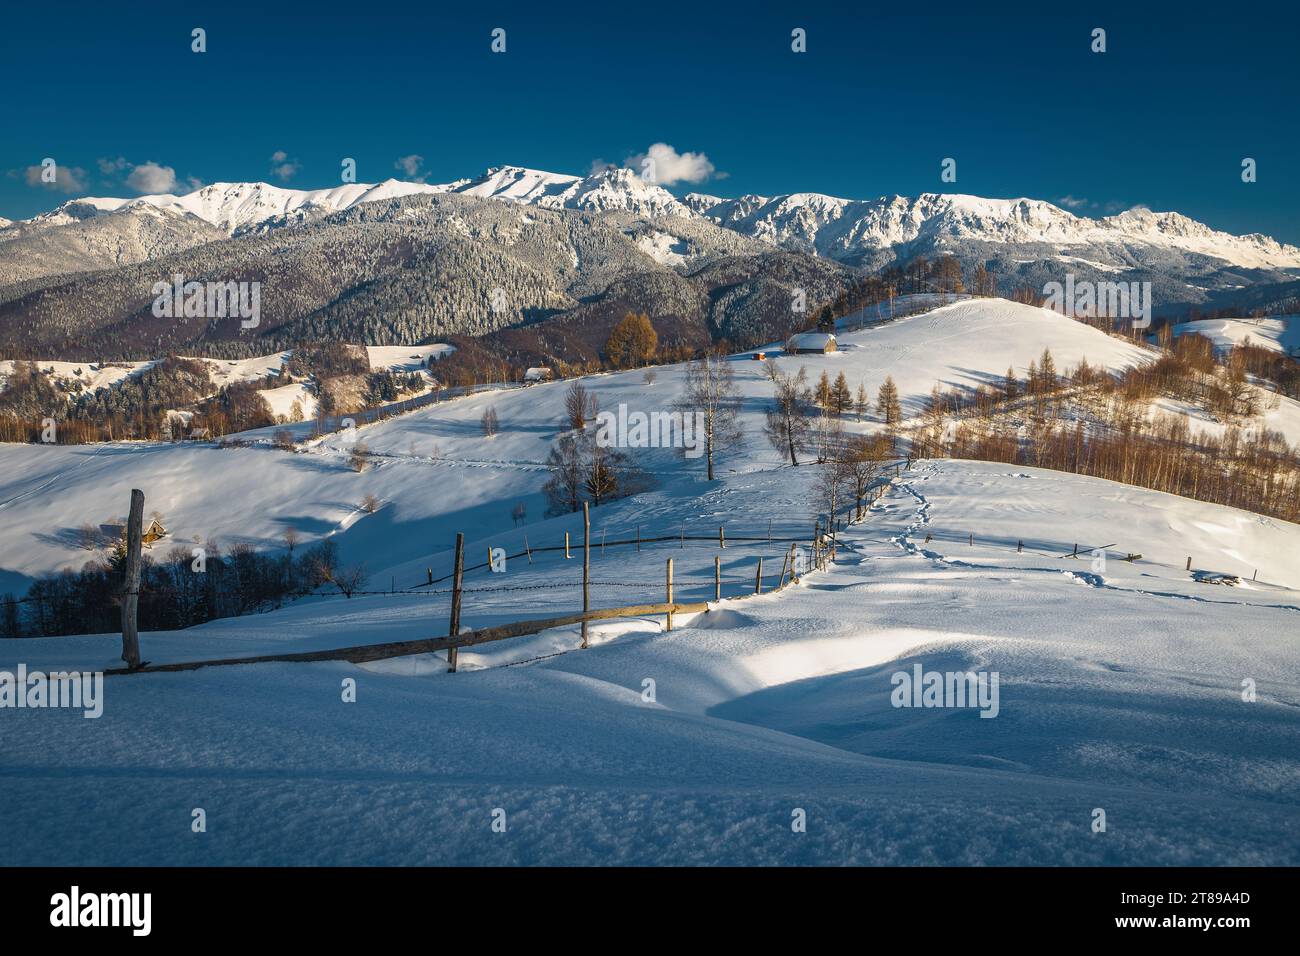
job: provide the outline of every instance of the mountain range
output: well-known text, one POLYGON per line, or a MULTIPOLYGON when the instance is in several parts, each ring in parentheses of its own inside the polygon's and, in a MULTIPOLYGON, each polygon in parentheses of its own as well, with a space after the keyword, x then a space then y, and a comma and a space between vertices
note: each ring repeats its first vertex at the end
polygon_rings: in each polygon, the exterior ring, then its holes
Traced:
POLYGON ((1045 201, 943 194, 852 200, 812 193, 724 198, 696 193, 678 197, 627 169, 610 168, 583 177, 502 165, 478 177, 442 184, 397 181, 300 191, 261 183, 215 183, 183 195, 75 199, 25 221, 0 220, 0 348, 108 354, 185 345, 256 351, 305 335, 389 344, 455 334, 482 335, 539 322, 595 325, 593 337, 626 307, 647 311, 685 344, 707 338, 761 336, 797 288, 818 304, 854 278, 922 256, 953 255, 970 271, 980 262, 997 276, 1001 292, 1063 279, 1151 281, 1158 315, 1245 302, 1264 309, 1292 307, 1300 280, 1300 249, 1257 234, 1236 237, 1178 214, 1137 208, 1101 219, 1084 218, 1045 201), (149 310, 154 283, 178 273, 200 280, 263 282, 263 321, 251 332, 203 321, 158 322, 149 310))

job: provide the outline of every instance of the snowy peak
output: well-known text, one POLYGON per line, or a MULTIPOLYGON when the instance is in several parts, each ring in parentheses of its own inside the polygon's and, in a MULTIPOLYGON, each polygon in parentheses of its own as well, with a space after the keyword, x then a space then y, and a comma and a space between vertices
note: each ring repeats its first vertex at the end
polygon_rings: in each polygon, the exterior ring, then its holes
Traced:
POLYGON ((580 181, 580 177, 553 173, 512 166, 492 167, 479 178, 450 185, 449 190, 476 197, 501 199, 530 204, 538 204, 553 197, 561 196, 575 184, 580 181))
POLYGON ((488 170, 482 177, 464 185, 452 185, 451 191, 483 198, 496 198, 553 209, 570 208, 599 212, 625 211, 643 215, 691 217, 694 212, 661 187, 644 181, 632 170, 611 168, 583 177, 550 173, 518 167, 506 166, 488 170))
POLYGON ((389 180, 376 185, 348 184, 328 189, 306 191, 281 188, 265 183, 215 183, 183 195, 161 194, 125 199, 87 197, 64 203, 55 210, 28 221, 34 225, 60 225, 108 213, 124 211, 144 212, 157 211, 179 215, 192 215, 231 234, 273 220, 299 220, 348 208, 357 203, 406 195, 447 191, 445 187, 389 180))

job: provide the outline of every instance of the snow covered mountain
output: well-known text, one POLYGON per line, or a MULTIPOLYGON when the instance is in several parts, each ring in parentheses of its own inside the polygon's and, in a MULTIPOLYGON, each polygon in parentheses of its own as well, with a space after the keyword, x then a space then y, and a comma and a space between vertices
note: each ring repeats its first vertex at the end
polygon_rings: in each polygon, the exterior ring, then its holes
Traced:
POLYGON ((214 183, 184 195, 160 194, 128 199, 91 197, 73 200, 22 224, 29 227, 60 226, 122 211, 158 210, 182 216, 191 215, 232 235, 255 229, 301 222, 366 203, 412 195, 454 192, 478 198, 492 198, 554 209, 569 208, 599 212, 617 210, 655 216, 694 217, 694 213, 663 188, 644 182, 630 169, 609 169, 584 178, 511 166, 492 168, 476 179, 465 179, 445 184, 427 184, 390 179, 377 184, 347 184, 327 189, 311 190, 286 189, 265 183, 214 183))
MULTIPOLYGON (((608 168, 583 177, 513 166, 499 166, 475 178, 439 184, 387 180, 377 184, 347 184, 320 190, 293 190, 262 183, 216 183, 184 195, 74 199, 45 214, 0 228, 0 289, 29 291, 18 284, 154 261, 194 247, 253 234, 280 233, 290 243, 309 239, 282 231, 293 225, 345 230, 344 214, 369 204, 370 209, 441 196, 563 213, 583 213, 564 228, 574 233, 600 232, 605 217, 637 218, 637 245, 662 265, 684 270, 698 266, 699 250, 681 238, 682 229, 718 229, 755 247, 819 256, 839 266, 873 270, 927 256, 954 255, 970 273, 981 262, 997 277, 1000 289, 1038 288, 1070 271, 1080 279, 1150 281, 1158 308, 1171 315, 1192 306, 1272 306, 1293 301, 1300 278, 1300 249, 1259 234, 1238 236, 1218 231, 1178 213, 1137 208, 1099 220, 1077 215, 1041 199, 996 199, 933 193, 854 200, 813 193, 725 198, 694 193, 679 198, 629 169, 608 168)), ((444 223, 448 242, 464 236, 464 223, 453 218, 444 223)), ((525 214, 512 232, 531 228, 525 214)), ((554 303, 537 301, 527 307, 551 308, 554 303)), ((483 236, 500 249, 502 237, 483 236)))
POLYGON ((889 196, 859 201, 813 193, 725 198, 695 193, 679 198, 628 169, 606 169, 584 177, 501 165, 476 178, 435 185, 389 179, 377 184, 348 184, 321 190, 293 190, 262 183, 216 183, 184 195, 147 195, 132 199, 82 197, 20 224, 0 219, 0 226, 17 226, 19 233, 80 222, 102 215, 148 209, 192 216, 231 235, 309 220, 369 202, 419 194, 453 193, 555 209, 577 209, 595 212, 618 210, 648 217, 706 218, 735 231, 785 249, 810 252, 849 263, 873 263, 881 258, 950 251, 957 255, 976 246, 1039 247, 1038 252, 1071 255, 1102 270, 1135 268, 1169 260, 1210 260, 1245 269, 1300 269, 1300 249, 1259 234, 1238 236, 1216 230, 1175 212, 1155 212, 1139 207, 1101 220, 1077 216, 1046 201, 1031 199, 987 199, 969 195, 925 193, 915 197, 889 196))
POLYGON ((1218 259, 1244 268, 1300 268, 1300 249, 1258 234, 1236 236, 1221 232, 1174 212, 1157 213, 1140 207, 1098 220, 1077 216, 1050 203, 1031 199, 988 199, 967 195, 926 193, 914 198, 894 196, 864 201, 849 200, 812 193, 799 193, 776 197, 746 196, 731 200, 691 193, 681 201, 691 209, 725 226, 782 247, 813 252, 841 260, 856 259, 883 250, 924 244, 936 251, 966 243, 1043 244, 1054 246, 1061 252, 1095 253, 1101 266, 1117 266, 1117 260, 1143 246, 1218 259))

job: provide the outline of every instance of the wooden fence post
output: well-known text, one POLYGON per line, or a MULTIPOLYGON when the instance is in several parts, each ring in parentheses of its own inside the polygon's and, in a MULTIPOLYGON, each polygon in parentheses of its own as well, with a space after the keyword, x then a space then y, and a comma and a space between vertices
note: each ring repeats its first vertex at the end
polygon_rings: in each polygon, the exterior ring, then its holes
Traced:
POLYGON ((771 545, 772 541, 772 519, 769 519, 768 533, 767 537, 769 546, 771 545))
POLYGON ((1071 557, 1077 559, 1078 555, 1078 544, 1075 542, 1073 552, 1071 557))
POLYGON ((755 584, 755 594, 762 594, 762 575, 763 559, 761 555, 758 560, 755 584))
POLYGON ((427 584, 432 586, 433 580, 431 567, 426 568, 427 580, 427 584))
POLYGON ((640 529, 639 524, 636 528, 636 549, 638 553, 641 551, 641 546, 640 529))
POLYGON ((719 549, 725 549, 725 535, 724 528, 721 524, 719 527, 719 549))
POLYGON ((140 657, 138 641, 137 618, 141 557, 144 492, 134 488, 131 492, 130 508, 126 531, 127 552, 121 621, 122 627, 122 658, 130 669, 140 667, 140 657))
POLYGON ((1023 540, 1018 540, 1018 546, 1017 550, 1019 554, 1023 552, 1023 540))
POLYGON ((1190 572, 1191 566, 1191 559, 1188 555, 1185 570, 1190 572))
MULTIPOLYGON (((464 534, 457 532, 455 550, 451 612, 449 628, 449 637, 454 639, 459 635, 461 610, 464 544, 464 534)), ((448 673, 454 673, 457 669, 457 647, 453 646, 448 649, 448 673)))
MULTIPOLYGON (((666 573, 666 603, 670 605, 673 603, 673 560, 670 556, 667 560, 666 573)), ((668 610, 666 618, 666 631, 672 631, 672 611, 668 610)))
POLYGON ((525 533, 524 540, 525 550, 529 564, 532 564, 531 552, 529 546, 527 536, 525 533))
POLYGON ((569 560, 571 556, 570 553, 570 534, 566 529, 565 534, 565 559, 569 560))
POLYGON ((583 580, 583 620, 581 630, 581 647, 585 650, 588 646, 588 626, 587 615, 590 609, 589 575, 590 569, 590 549, 589 545, 590 529, 589 503, 584 501, 583 506, 584 531, 583 580))
POLYGON ((715 556, 715 601, 721 601, 721 585, 720 562, 720 556, 715 556))

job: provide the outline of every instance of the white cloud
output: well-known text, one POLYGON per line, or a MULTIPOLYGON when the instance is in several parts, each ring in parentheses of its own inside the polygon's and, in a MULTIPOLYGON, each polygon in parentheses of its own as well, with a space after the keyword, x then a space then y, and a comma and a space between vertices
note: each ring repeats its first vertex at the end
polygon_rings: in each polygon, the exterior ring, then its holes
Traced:
POLYGON ((101 173, 107 176, 119 173, 131 168, 131 164, 123 157, 120 156, 115 159, 101 158, 96 161, 101 173))
POLYGON ((1079 209, 1089 206, 1089 200, 1082 198, 1076 198, 1071 195, 1067 195, 1057 200, 1059 205, 1070 209, 1079 209))
POLYGON ((421 170, 424 163, 424 157, 418 154, 412 154, 407 156, 399 157, 394 164, 394 168, 403 172, 407 180, 422 183, 426 181, 427 175, 422 175, 421 170))
POLYGON ((30 187, 56 190, 66 193, 80 192, 86 189, 86 171, 79 167, 68 167, 57 163, 53 166, 55 173, 54 182, 45 182, 43 174, 46 168, 42 166, 28 166, 23 172, 26 183, 30 187))
POLYGON ((275 150, 269 158, 272 164, 271 174, 282 181, 287 181, 295 176, 301 170, 301 163, 295 158, 291 160, 284 150, 275 150))
POLYGON ((720 177, 714 165, 705 154, 688 152, 680 153, 671 145, 661 142, 651 145, 645 152, 629 158, 624 165, 639 172, 646 170, 645 160, 652 162, 649 179, 658 185, 666 187, 682 182, 699 183, 711 178, 720 177))
POLYGON ((152 160, 134 167, 126 179, 126 186, 142 194, 170 193, 174 190, 177 180, 174 168, 160 165, 152 160))

